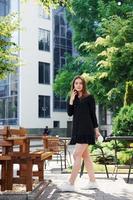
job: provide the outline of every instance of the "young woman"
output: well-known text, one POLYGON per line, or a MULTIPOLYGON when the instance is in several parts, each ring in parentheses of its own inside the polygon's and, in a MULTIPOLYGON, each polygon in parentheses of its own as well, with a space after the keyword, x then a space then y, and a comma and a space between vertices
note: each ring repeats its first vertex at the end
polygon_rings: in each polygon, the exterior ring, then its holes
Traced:
POLYGON ((90 189, 89 188, 93 189, 97 188, 97 185, 94 172, 93 165, 89 152, 88 145, 93 144, 95 144, 95 138, 97 139, 100 135, 100 133, 98 127, 96 115, 95 110, 95 102, 94 98, 91 94, 87 92, 86 87, 86 83, 84 79, 80 76, 76 76, 78 77, 75 77, 72 83, 70 99, 68 101, 67 112, 69 116, 73 116, 73 126, 72 135, 71 139, 70 144, 75 144, 75 149, 73 154, 74 162, 71 174, 68 181, 60 186, 61 191, 74 191, 74 184, 79 171, 81 166, 81 159, 83 159, 89 178, 90 181, 86 189, 90 189))

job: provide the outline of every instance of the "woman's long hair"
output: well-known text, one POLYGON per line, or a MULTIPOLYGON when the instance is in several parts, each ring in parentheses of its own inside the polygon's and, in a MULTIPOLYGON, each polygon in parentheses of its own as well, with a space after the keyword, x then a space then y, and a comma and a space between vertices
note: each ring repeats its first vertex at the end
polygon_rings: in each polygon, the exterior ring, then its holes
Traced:
POLYGON ((74 88, 74 84, 77 79, 80 79, 82 82, 83 86, 82 93, 82 97, 85 97, 91 94, 87 91, 86 84, 86 83, 83 77, 79 75, 73 78, 75 79, 72 80, 71 89, 71 93, 74 88))

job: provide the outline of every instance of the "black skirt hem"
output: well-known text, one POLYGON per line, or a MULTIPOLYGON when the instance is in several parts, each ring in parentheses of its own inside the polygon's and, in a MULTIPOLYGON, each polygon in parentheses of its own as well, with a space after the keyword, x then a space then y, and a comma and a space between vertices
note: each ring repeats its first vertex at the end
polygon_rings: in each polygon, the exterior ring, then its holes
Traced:
POLYGON ((90 140, 92 141, 82 141, 84 140, 80 141, 82 140, 77 140, 71 139, 69 144, 72 145, 74 145, 78 143, 79 144, 83 144, 94 145, 95 143, 95 139, 94 141, 90 140))

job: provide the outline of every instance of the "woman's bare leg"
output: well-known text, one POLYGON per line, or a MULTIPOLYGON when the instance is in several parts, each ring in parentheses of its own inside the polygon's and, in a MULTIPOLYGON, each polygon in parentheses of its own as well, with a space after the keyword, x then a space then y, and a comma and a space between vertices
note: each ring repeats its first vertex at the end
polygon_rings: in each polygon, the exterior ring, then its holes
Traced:
POLYGON ((71 174, 69 180, 70 184, 71 184, 73 185, 78 174, 79 170, 81 166, 81 161, 82 155, 86 148, 87 148, 88 144, 77 144, 76 143, 75 148, 73 155, 74 159, 74 163, 71 174))
POLYGON ((92 161, 88 147, 88 144, 87 147, 84 151, 82 155, 84 161, 85 167, 89 176, 90 181, 94 182, 95 181, 95 177, 93 165, 93 161, 92 161))

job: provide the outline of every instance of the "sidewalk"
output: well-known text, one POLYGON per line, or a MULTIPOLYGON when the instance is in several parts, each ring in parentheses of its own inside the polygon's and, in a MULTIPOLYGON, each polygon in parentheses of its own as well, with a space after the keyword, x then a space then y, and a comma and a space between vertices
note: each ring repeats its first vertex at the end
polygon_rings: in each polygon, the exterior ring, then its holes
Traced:
MULTIPOLYGON (((110 178, 108 179, 107 180, 106 174, 96 174, 97 184, 98 182, 99 188, 100 189, 94 190, 83 190, 79 187, 86 184, 88 180, 88 178, 87 174, 83 174, 83 175, 80 179, 79 174, 76 181, 76 188, 75 192, 63 192, 59 191, 58 186, 68 179, 68 178, 70 174, 68 173, 61 173, 60 168, 60 162, 58 162, 48 161, 47 166, 44 173, 44 179, 47 180, 51 180, 51 183, 48 185, 39 199, 40 200, 133 200, 133 174, 131 174, 130 183, 126 183, 127 175, 128 174, 118 174, 117 179, 117 180, 112 179, 112 174, 110 174, 110 178)), ((15 175, 18 168, 17 164, 14 171, 15 175)))
MULTIPOLYGON (((51 179, 51 183, 46 189, 41 200, 47 199, 50 200, 100 200, 133 200, 133 177, 131 180, 130 178, 130 183, 126 183, 126 181, 127 175, 118 175, 118 176, 117 180, 114 180, 111 176, 110 174, 110 179, 106 179, 106 174, 96 174, 96 177, 99 188, 98 190, 82 190, 80 189, 80 185, 84 186, 87 182, 88 178, 87 174, 84 174, 80 179, 78 175, 78 177, 76 181, 76 191, 74 192, 63 192, 59 191, 58 186, 65 181, 66 181, 70 174, 64 174, 60 172, 59 168, 55 168, 55 169, 49 167, 49 169, 45 171, 45 179, 51 179)), ((53 168, 53 163, 52 166, 53 168)))

